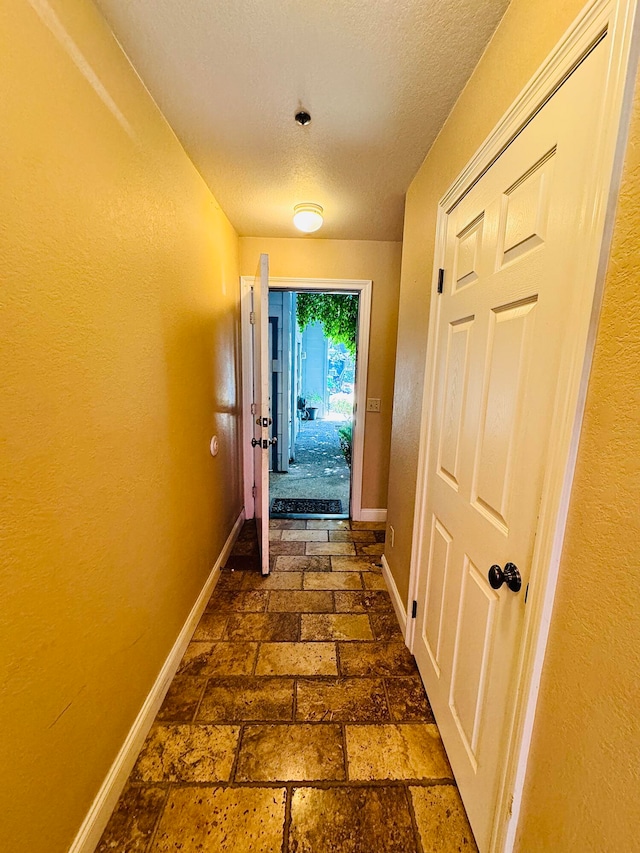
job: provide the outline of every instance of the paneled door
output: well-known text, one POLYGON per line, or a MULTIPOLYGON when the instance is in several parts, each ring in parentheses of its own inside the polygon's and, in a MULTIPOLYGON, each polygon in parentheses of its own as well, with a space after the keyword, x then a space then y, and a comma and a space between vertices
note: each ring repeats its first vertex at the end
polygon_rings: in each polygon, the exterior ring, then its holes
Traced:
POLYGON ((562 405, 570 355, 568 321, 580 297, 581 226, 593 207, 592 144, 598 138, 608 50, 597 45, 447 217, 443 293, 433 296, 436 334, 433 401, 418 587, 418 607, 414 652, 481 852, 489 850, 516 685, 515 672, 524 621, 526 596, 552 434, 554 410, 562 405))
POLYGON ((270 406, 269 381, 270 376, 268 310, 269 259, 267 254, 261 254, 252 289, 251 318, 253 361, 253 401, 249 415, 252 419, 254 475, 254 498, 255 516, 261 560, 261 571, 263 575, 269 574, 269 450, 274 440, 270 438, 271 417, 270 406))

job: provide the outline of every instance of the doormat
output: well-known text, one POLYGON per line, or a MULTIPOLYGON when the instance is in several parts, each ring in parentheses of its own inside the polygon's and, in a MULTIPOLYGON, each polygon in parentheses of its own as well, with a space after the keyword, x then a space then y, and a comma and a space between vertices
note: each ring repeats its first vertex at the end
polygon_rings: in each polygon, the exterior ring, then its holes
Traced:
POLYGON ((270 515, 274 516, 288 514, 342 514, 342 504, 341 500, 333 499, 299 499, 272 499, 270 510, 270 515))

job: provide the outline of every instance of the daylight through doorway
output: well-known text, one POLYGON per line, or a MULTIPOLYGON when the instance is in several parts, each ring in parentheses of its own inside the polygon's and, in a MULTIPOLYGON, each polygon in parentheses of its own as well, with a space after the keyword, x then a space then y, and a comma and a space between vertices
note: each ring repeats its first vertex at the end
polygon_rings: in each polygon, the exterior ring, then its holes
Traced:
POLYGON ((270 460, 270 517, 349 517, 351 497, 351 457, 359 296, 355 293, 305 292, 271 290, 269 296, 269 348, 272 365, 270 391, 271 395, 272 435, 278 439, 270 460))

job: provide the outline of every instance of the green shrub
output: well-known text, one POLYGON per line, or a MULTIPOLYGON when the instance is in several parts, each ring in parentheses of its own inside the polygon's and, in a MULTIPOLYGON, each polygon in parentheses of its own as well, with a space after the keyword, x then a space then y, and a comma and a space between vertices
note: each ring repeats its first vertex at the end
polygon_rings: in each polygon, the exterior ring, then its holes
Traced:
POLYGON ((352 453, 352 424, 349 423, 339 427, 338 432, 341 450, 348 466, 351 467, 352 453))
POLYGON ((330 395, 329 402, 329 411, 348 417, 352 416, 353 410, 353 404, 352 395, 342 394, 330 395))

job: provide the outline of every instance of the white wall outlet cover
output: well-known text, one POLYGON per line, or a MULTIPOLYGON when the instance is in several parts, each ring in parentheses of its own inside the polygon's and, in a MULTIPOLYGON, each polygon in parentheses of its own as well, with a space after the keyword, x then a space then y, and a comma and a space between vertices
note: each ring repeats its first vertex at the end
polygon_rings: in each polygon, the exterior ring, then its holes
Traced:
POLYGON ((381 402, 380 398, 368 398, 367 400, 366 411, 371 412, 380 412, 381 408, 381 402))
POLYGON ((214 457, 218 454, 219 448, 219 444, 218 437, 214 435, 211 439, 210 444, 210 451, 212 456, 214 457))

